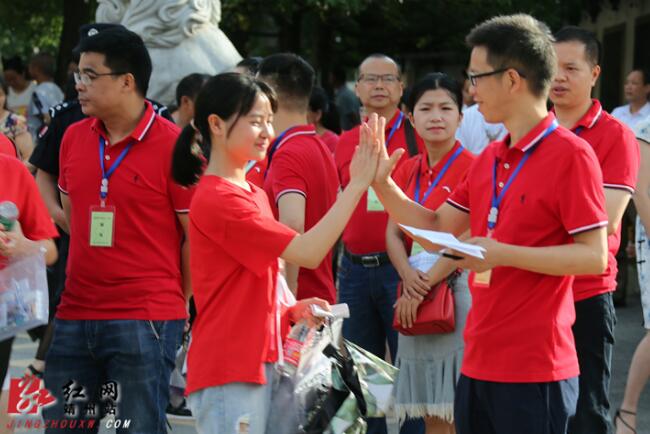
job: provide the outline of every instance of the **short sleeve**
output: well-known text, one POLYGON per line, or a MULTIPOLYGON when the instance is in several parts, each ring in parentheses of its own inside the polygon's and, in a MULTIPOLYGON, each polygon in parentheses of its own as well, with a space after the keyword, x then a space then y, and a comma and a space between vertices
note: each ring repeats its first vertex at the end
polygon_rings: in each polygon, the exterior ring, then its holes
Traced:
POLYGON ((173 179, 170 172, 168 180, 168 192, 173 208, 176 213, 189 213, 191 200, 196 189, 196 186, 184 187, 176 183, 173 179))
POLYGON ((67 168, 66 164, 67 160, 67 150, 69 146, 71 140, 70 129, 68 129, 61 140, 61 144, 59 154, 59 169, 58 186, 59 190, 65 194, 68 194, 67 179, 67 168))
POLYGON ((469 187, 469 176, 465 176, 462 182, 454 189, 452 193, 449 197, 446 202, 450 205, 459 210, 468 213, 470 212, 469 187))
POLYGON ((635 129, 635 133, 637 138, 646 142, 650 144, 650 116, 644 120, 638 123, 635 129))
POLYGON ((603 178, 603 184, 605 188, 622 190, 634 193, 637 181, 640 159, 640 152, 637 140, 632 132, 627 128, 622 126, 620 134, 615 134, 611 141, 611 145, 607 152, 603 157, 600 162, 603 178))
MULTIPOLYGON (((283 194, 290 193, 297 193, 307 198, 307 183, 304 173, 304 163, 300 157, 294 149, 288 148, 277 153, 272 160, 270 171, 272 171, 271 182, 270 186, 273 200, 277 203, 279 199, 283 194)), ((310 145, 312 144, 300 143, 300 145, 310 145)))
POLYGON ((38 139, 37 145, 34 150, 29 162, 39 169, 57 177, 59 173, 59 149, 61 144, 64 131, 60 118, 53 118, 47 129, 38 139))
POLYGON ((568 233, 572 235, 602 227, 607 225, 607 216, 602 179, 602 173, 596 155, 588 145, 577 149, 571 153, 571 158, 567 159, 567 165, 558 169, 562 171, 562 182, 558 183, 556 194, 559 202, 559 213, 562 224, 568 233))
POLYGON ((46 206, 41 197, 34 179, 23 164, 16 160, 16 166, 19 173, 17 177, 21 180, 21 201, 18 205, 19 211, 19 221, 23 232, 26 238, 35 241, 54 238, 58 237, 58 233, 47 210, 46 206))
MULTIPOLYGON (((270 211, 264 214, 253 199, 235 193, 213 194, 203 191, 193 201, 190 216, 191 223, 204 235, 223 248, 231 257, 257 276, 263 275, 271 264, 277 260, 297 233, 293 230, 274 219, 270 211)), ((257 195, 265 192, 256 189, 257 195)))

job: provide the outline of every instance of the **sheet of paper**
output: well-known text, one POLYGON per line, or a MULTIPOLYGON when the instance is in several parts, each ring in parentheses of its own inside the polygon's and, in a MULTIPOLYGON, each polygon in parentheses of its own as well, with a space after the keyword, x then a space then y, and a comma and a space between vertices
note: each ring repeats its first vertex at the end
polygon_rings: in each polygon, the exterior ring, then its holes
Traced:
POLYGON ((484 257, 482 253, 486 250, 482 247, 462 242, 450 233, 439 232, 421 229, 405 225, 400 225, 405 231, 414 237, 424 239, 430 243, 446 247, 467 255, 483 259, 484 257))

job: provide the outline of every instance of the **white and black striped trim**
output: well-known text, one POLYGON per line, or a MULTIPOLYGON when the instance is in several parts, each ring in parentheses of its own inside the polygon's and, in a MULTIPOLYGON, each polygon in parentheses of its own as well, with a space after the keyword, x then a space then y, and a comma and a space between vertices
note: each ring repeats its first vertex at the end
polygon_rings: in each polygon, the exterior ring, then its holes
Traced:
POLYGON ((307 196, 306 193, 298 189, 286 189, 281 191, 276 195, 276 204, 278 203, 280 198, 284 195, 290 193, 294 193, 302 195, 306 200, 307 196))
POLYGON ((156 111, 152 110, 151 116, 147 123, 146 127, 144 129, 140 135, 137 139, 138 141, 142 141, 144 137, 147 133, 151 127, 154 121, 156 116, 156 111))
POLYGON ((603 184, 604 188, 610 189, 623 190, 629 192, 630 194, 634 194, 635 192, 635 188, 633 188, 627 185, 621 184, 610 184, 607 183, 603 184))
POLYGON ((60 184, 57 184, 58 190, 66 195, 68 195, 68 192, 61 187, 60 184))
POLYGON ((604 227, 608 225, 608 221, 606 220, 604 221, 598 222, 593 224, 587 225, 573 229, 568 231, 569 234, 574 235, 580 233, 589 231, 597 228, 604 227))
POLYGON ((591 123, 588 127, 590 129, 597 123, 600 118, 602 114, 602 107, 600 107, 598 112, 594 118, 591 123))
POLYGON ((521 149, 522 152, 525 152, 530 148, 536 144, 537 144, 540 139, 546 134, 547 134, 547 129, 544 129, 541 133, 529 142, 526 146, 521 149))
POLYGON ((175 212, 178 214, 185 214, 189 213, 190 210, 188 209, 175 209, 175 212))
POLYGON ((470 209, 459 204, 448 198, 446 201, 447 203, 455 208, 459 209, 461 211, 468 213, 470 212, 470 209))

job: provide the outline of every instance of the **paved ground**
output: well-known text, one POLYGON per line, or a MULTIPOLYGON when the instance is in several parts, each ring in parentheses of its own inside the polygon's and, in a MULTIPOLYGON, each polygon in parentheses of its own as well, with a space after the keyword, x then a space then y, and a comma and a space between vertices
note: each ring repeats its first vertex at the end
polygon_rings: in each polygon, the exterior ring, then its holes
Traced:
MULTIPOLYGON (((613 374, 611 389, 611 398, 613 411, 618 407, 622 399, 629 363, 637 344, 644 332, 641 326, 641 309, 637 290, 632 289, 629 294, 627 307, 617 309, 618 323, 616 334, 617 339, 614 357, 613 374)), ((31 361, 36 349, 36 345, 30 341, 26 335, 21 335, 14 344, 14 350, 12 356, 10 374, 15 377, 20 375, 25 368, 31 361)), ((650 434, 650 385, 645 390, 640 402, 638 421, 638 434, 650 434)), ((172 434, 191 434, 196 433, 191 421, 172 421, 172 434)), ((20 429, 15 432, 35 434, 41 434, 43 430, 29 429, 20 429)), ((99 433, 109 433, 114 431, 105 428, 105 420, 99 433)), ((3 432, 4 427, 0 427, 0 433, 3 432)), ((393 426, 392 432, 396 431, 393 426)), ((635 282, 635 278, 630 279, 635 282)))

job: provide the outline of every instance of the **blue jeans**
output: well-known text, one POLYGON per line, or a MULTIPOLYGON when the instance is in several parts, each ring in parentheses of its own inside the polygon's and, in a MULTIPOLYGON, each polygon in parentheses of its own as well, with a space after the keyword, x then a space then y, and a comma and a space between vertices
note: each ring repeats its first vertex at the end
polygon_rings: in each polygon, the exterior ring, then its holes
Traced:
MULTIPOLYGON (((97 420, 114 410, 116 420, 131 420, 128 429, 118 428, 116 433, 144 434, 167 433, 165 412, 169 399, 169 383, 177 349, 181 342, 185 320, 154 321, 140 320, 67 320, 55 319, 53 340, 46 358, 45 386, 57 400, 56 404, 43 410, 44 420, 97 420), (113 386, 117 386, 116 394, 113 386)), ((74 430, 81 433, 96 433, 99 423, 92 428, 74 430)), ((47 434, 68 432, 59 428, 47 428, 47 434)))
MULTIPOLYGON (((386 351, 386 343, 388 343, 391 359, 394 363, 397 351, 397 333, 392 327, 397 286, 400 280, 398 273, 390 263, 374 267, 367 267, 351 262, 346 256, 342 256, 337 276, 339 293, 339 302, 348 304, 350 311, 350 317, 343 322, 343 337, 383 359, 386 351)), ((384 434, 388 431, 384 418, 368 419, 368 434, 384 434)), ((424 433, 424 423, 420 420, 409 420, 400 432, 404 434, 424 433)))

